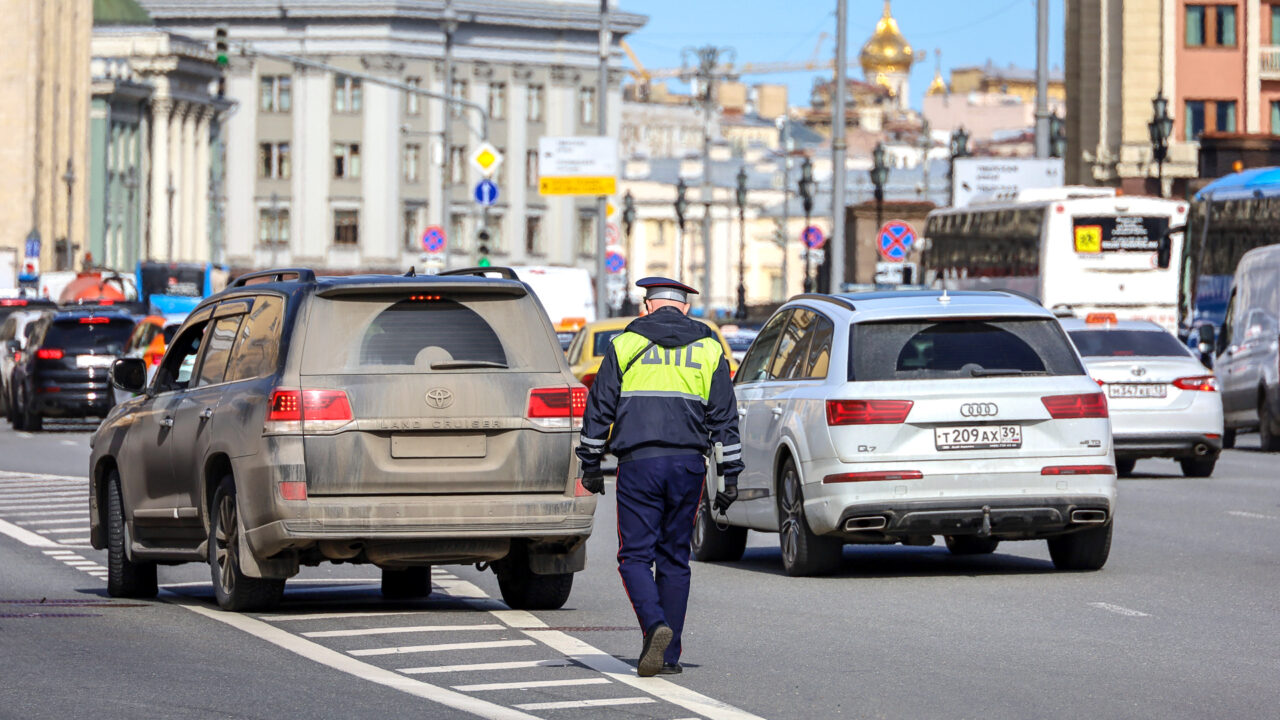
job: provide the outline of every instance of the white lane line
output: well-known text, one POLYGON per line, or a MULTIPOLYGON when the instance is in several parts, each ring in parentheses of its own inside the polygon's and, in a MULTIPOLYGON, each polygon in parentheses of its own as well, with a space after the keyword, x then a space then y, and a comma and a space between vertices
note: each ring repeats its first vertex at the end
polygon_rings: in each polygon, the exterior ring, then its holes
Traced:
POLYGON ((101 565, 95 561, 89 560, 82 560, 78 561, 72 560, 63 561, 68 565, 75 567, 101 567, 101 565))
POLYGON ((464 685, 454 685, 453 689, 465 692, 471 692, 528 689, 590 685, 608 684, 612 682, 607 678, 599 677, 570 679, 490 683, 464 685))
POLYGON ((76 527, 72 528, 64 528, 46 529, 36 530, 40 534, 47 535, 77 533, 83 533, 86 529, 82 527, 76 527))
POLYGON ((30 531, 8 522, 4 520, 0 519, 0 534, 6 535, 26 545, 34 547, 55 547, 59 544, 46 537, 30 531))
POLYGON ((85 489, 77 490, 63 490, 43 492, 28 492, 16 493, 0 491, 0 502, 35 499, 49 499, 74 497, 79 498, 87 498, 87 493, 85 489))
POLYGON ((567 709, 647 704, 657 702, 653 699, 646 697, 634 697, 632 698, 616 698, 570 701, 545 702, 518 704, 514 706, 519 709, 532 711, 541 710, 567 709))
MULTIPOLYGON (((425 610, 401 611, 350 612, 314 613, 292 614, 266 614, 257 616, 259 620, 274 622, 302 620, 322 620, 393 616, 402 615, 418 615, 423 613, 425 610)), ((291 579, 290 583, 296 582, 291 579)))
POLYGON ((1226 514, 1238 517, 1253 519, 1275 520, 1280 519, 1274 516, 1245 511, 1226 511, 1226 514))
POLYGON ((1087 604, 1095 608, 1104 610, 1127 617, 1149 617, 1151 616, 1147 613, 1106 602, 1092 602, 1087 604))
POLYGON ((88 517, 82 518, 73 518, 57 519, 35 520, 17 521, 18 525, 26 527, 38 525, 70 524, 87 522, 88 517))
POLYGON ((497 662, 417 667, 400 669, 399 672, 406 674, 429 674, 517 669, 541 667, 566 667, 574 664, 568 659, 559 658, 546 660, 520 661, 497 662))
POLYGON ((404 692, 411 695, 490 720, 538 720, 535 716, 445 688, 403 676, 394 672, 357 660, 268 624, 238 613, 229 613, 207 607, 197 601, 177 596, 166 590, 162 594, 166 601, 179 605, 193 612, 226 624, 320 664, 356 677, 404 692))
POLYGON ((60 475, 30 472, 10 471, 0 471, 0 479, 47 480, 78 481, 87 482, 89 478, 84 476, 60 475))
POLYGON ((500 641, 487 641, 452 643, 368 649, 349 651, 350 655, 358 657, 377 656, 424 652, 437 652, 457 650, 471 650, 501 648, 522 647, 535 645, 532 640, 504 640, 500 641))
POLYGON ((453 632, 472 631, 505 630, 505 626, 498 624, 477 624, 475 625, 414 626, 389 627, 305 632, 301 633, 304 637, 317 638, 348 637, 372 635, 427 632, 453 632))
POLYGON ((6 510, 11 509, 16 510, 33 509, 40 506, 57 506, 77 504, 78 505, 87 505, 88 497, 83 495, 79 497, 62 499, 57 498, 26 500, 0 501, 0 510, 6 510))
POLYGON ((58 541, 59 546, 89 549, 93 549, 87 536, 83 538, 65 539, 58 541))
POLYGON ((461 580, 437 580, 433 583, 438 586, 453 598, 461 598, 489 599, 487 594, 477 586, 467 581, 461 580))
POLYGON ((88 511, 86 507, 86 509, 47 511, 41 511, 13 513, 6 513, 6 517, 12 518, 25 517, 43 517, 52 516, 75 515, 83 516, 86 521, 88 520, 88 511))

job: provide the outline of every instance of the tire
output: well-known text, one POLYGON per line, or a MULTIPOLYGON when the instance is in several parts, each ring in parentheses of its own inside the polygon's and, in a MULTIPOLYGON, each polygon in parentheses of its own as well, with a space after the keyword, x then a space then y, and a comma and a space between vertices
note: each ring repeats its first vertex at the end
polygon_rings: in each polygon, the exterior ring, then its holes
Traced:
POLYGON ((1280 452, 1280 419, 1273 416, 1266 400, 1265 391, 1259 390, 1259 405, 1258 409, 1259 423, 1260 449, 1265 452, 1280 452))
POLYGON ((960 536, 945 536, 945 543, 950 553, 954 555, 977 555, 994 553, 1000 542, 997 538, 984 538, 973 535, 962 535, 960 536))
POLYGON ((1233 449, 1236 444, 1236 429, 1232 428, 1225 428, 1222 435, 1222 445, 1223 449, 1233 449))
POLYGON ((240 559, 238 511, 234 481, 231 476, 225 476, 215 492, 210 509, 208 551, 212 582, 218 604, 222 609, 237 612, 266 609, 278 603, 283 593, 286 580, 248 577, 240 570, 240 559))
POLYGON ((842 559, 843 543, 842 539, 820 536, 812 532, 804 512, 802 486, 793 460, 789 457, 782 466, 780 481, 781 491, 778 496, 780 525, 779 537, 784 569, 789 576, 807 576, 827 574, 839 568, 842 559))
POLYGON ((429 596, 432 591, 430 566, 396 569, 382 568, 381 593, 384 598, 421 598, 429 596))
POLYGON ((504 602, 512 609, 531 610, 552 610, 561 608, 567 601, 572 589, 574 573, 564 573, 543 575, 535 573, 529 568, 527 553, 523 545, 514 545, 507 557, 493 565, 504 602))
POLYGON ((1196 478, 1206 478, 1211 476, 1216 465, 1217 457, 1192 458, 1183 458, 1179 460, 1182 471, 1185 477, 1196 478))
POLYGON ((1089 571, 1101 569, 1108 559, 1112 536, 1113 522, 1109 522, 1105 525, 1078 531, 1069 534, 1053 537, 1047 540, 1050 555, 1056 570, 1089 571))
POLYGON ((722 529, 712 515, 709 495, 705 493, 698 506, 692 540, 692 552, 694 559, 704 562, 735 562, 741 559, 745 550, 747 539, 747 529, 735 526, 726 526, 722 529))
POLYGON ((158 591, 156 563, 129 560, 127 552, 128 536, 124 517, 119 474, 114 469, 108 476, 105 490, 107 516, 106 520, 108 565, 107 591, 110 597, 137 598, 154 598, 158 591))
POLYGON ((22 427, 16 428, 26 432, 38 432, 43 430, 43 417, 38 413, 31 409, 29 402, 23 402, 18 410, 20 426, 22 427))
POLYGON ((1116 465, 1117 475, 1121 477, 1128 477, 1132 475, 1136 465, 1137 459, 1122 459, 1116 458, 1116 465))

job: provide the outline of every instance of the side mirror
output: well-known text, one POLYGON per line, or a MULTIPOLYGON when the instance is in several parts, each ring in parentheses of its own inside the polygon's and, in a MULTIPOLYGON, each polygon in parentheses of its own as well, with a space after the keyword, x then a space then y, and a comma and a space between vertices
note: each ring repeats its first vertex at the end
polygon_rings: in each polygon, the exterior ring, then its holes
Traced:
POLYGON ((147 379, 146 363, 138 358, 119 358, 111 365, 110 378, 113 385, 120 390, 136 394, 143 392, 145 388, 147 379))
POLYGON ((5 351, 10 354, 16 353, 22 349, 22 343, 16 339, 12 339, 5 342, 5 351))

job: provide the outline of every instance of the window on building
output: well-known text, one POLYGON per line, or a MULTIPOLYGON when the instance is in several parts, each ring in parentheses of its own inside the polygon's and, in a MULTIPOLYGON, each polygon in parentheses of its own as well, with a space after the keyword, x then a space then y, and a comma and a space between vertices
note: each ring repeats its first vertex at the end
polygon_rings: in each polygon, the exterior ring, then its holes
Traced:
MULTIPOLYGON (((466 80, 459 79, 455 79, 452 83, 451 95, 456 98, 463 99, 468 99, 468 84, 466 80)), ((464 106, 452 102, 453 113, 454 117, 462 117, 465 109, 464 106)))
POLYGON ((1274 3, 1270 5, 1270 45, 1280 45, 1280 3, 1274 3))
POLYGON ((1280 135, 1280 101, 1272 101, 1270 104, 1270 132, 1274 135, 1280 135))
POLYGON ((268 245, 274 244, 283 245, 289 245, 290 212, 288 208, 280 207, 273 208, 267 207, 259 209, 259 244, 268 245))
POLYGON ((1236 132, 1236 101, 1219 101, 1215 103, 1216 114, 1215 121, 1215 130, 1219 132, 1236 132))
POLYGON ((420 178, 421 148, 420 144, 406 144, 404 150, 403 164, 404 168, 404 178, 406 183, 418 183, 420 178))
POLYGON ((528 150, 526 153, 525 174, 528 187, 533 188, 537 187, 538 183, 538 150, 528 150))
POLYGON ((541 85, 529 85, 527 88, 527 120, 531 122, 542 122, 544 113, 545 95, 545 88, 541 85))
POLYGON ((360 79, 342 75, 337 75, 334 79, 333 108, 335 113, 359 113, 362 108, 362 84, 360 79))
POLYGON ((664 247, 667 243, 667 224, 661 221, 646 221, 645 224, 647 229, 646 236, 655 247, 664 247))
POLYGON ((1204 46, 1207 42, 1206 19, 1206 5, 1187 5, 1185 9, 1185 44, 1189 47, 1197 47, 1204 46))
POLYGON ((359 241, 359 210, 334 210, 334 244, 341 245, 357 245, 359 241))
POLYGON ((588 257, 593 256, 597 241, 596 232, 596 227, 597 215, 593 212, 591 213, 580 213, 578 219, 578 251, 580 255, 588 257))
POLYGON ((596 94, 594 88, 581 87, 579 91, 580 122, 584 125, 588 125, 596 122, 596 94))
POLYGON ((1187 100, 1185 106, 1184 120, 1185 130, 1185 139, 1188 141, 1196 141, 1205 129, 1205 103, 1201 101, 1187 100))
POLYGON ((460 253, 469 251, 471 237, 468 214, 461 212, 453 212, 451 216, 448 246, 450 252, 460 253))
POLYGON ((344 179, 355 179, 360 177, 360 145, 356 143, 334 143, 334 177, 344 179))
POLYGON ((1215 5, 1215 45, 1233 48, 1236 44, 1236 7, 1232 5, 1215 5))
POLYGON ((259 157, 260 177, 267 179, 289 179, 291 175, 290 146, 288 142, 268 142, 259 144, 259 157))
POLYGON ((490 249, 490 254, 505 254, 507 250, 505 242, 505 235, 503 225, 503 215, 490 211, 488 219, 488 226, 490 233, 490 239, 488 244, 490 249))
MULTIPOLYGON (((421 97, 418 93, 406 91, 406 102, 405 109, 406 115, 415 116, 419 115, 421 111, 421 97)), ((415 88, 421 87, 421 77, 407 77, 404 83, 415 88)))
POLYGON ((450 148, 448 164, 449 163, 448 175, 451 183, 456 184, 462 184, 465 180, 465 169, 466 165, 465 148, 462 146, 454 146, 450 148))
POLYGON ((412 250, 420 248, 420 236, 419 217, 421 206, 407 206, 404 211, 403 224, 404 235, 403 240, 405 248, 412 250))
POLYGON ((268 113, 287 113, 291 111, 291 76, 287 75, 261 76, 260 81, 260 111, 268 113))
POLYGON ((506 95, 507 87, 505 83, 490 83, 488 90, 488 111, 491 120, 500 120, 505 118, 506 108, 506 95))
POLYGON ((530 214, 526 216, 525 237, 525 251, 527 255, 534 256, 539 256, 544 254, 542 243, 541 230, 541 217, 530 214))

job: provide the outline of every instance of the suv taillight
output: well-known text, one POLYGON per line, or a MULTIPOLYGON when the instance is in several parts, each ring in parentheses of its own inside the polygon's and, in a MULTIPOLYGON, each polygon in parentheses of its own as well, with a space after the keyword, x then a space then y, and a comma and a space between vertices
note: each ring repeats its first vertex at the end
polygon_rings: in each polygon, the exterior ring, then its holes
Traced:
POLYGON ((566 428, 581 429, 587 398, 587 387, 579 385, 560 387, 537 388, 530 391, 526 417, 534 423, 546 428, 566 428))
POLYGON ((319 389, 289 389, 277 388, 272 393, 264 430, 265 434, 276 434, 306 432, 325 432, 340 429, 354 419, 347 395, 343 390, 319 389))
POLYGON ((1214 392, 1218 391, 1218 387, 1215 376, 1211 375, 1186 377, 1175 379, 1172 383, 1176 388, 1184 390, 1197 391, 1214 392))
POLYGON ((829 426, 872 424, 897 424, 904 423, 914 403, 908 400, 828 400, 826 404, 827 422, 829 426))
POLYGON ((1079 394, 1048 396, 1042 397, 1042 402, 1053 419, 1108 418, 1108 412, 1106 400, 1102 393, 1079 394))
POLYGON ((64 352, 62 349, 52 348, 42 348, 37 350, 36 355, 37 359, 52 360, 58 360, 64 358, 64 352))

